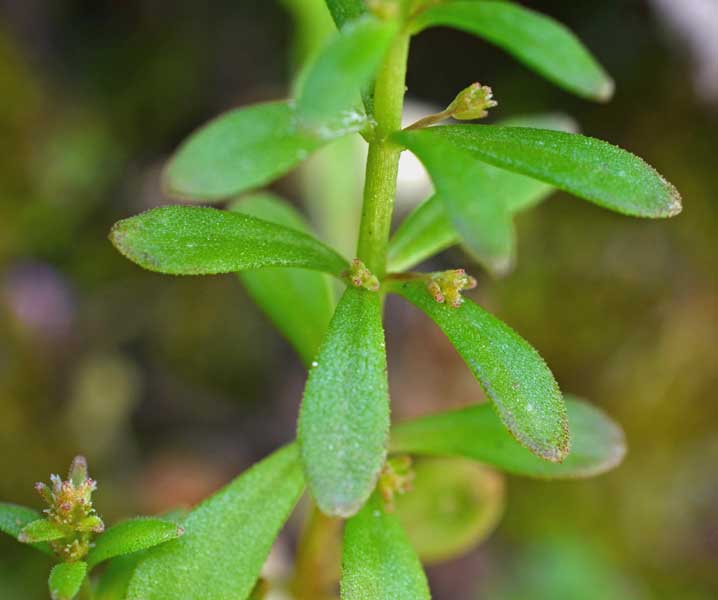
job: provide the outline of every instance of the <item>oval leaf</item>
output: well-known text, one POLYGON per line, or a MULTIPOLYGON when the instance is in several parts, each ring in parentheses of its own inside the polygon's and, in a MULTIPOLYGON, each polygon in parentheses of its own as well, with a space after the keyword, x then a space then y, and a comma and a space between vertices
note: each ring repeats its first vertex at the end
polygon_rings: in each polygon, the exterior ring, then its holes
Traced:
POLYGON ((52 600, 71 600, 77 595, 84 580, 87 570, 87 563, 81 562, 61 563, 54 566, 50 573, 48 584, 52 600))
POLYGON ((426 578, 418 558, 407 538, 396 515, 386 513, 382 501, 375 493, 361 511, 347 522, 344 535, 342 559, 341 600, 430 600, 430 594, 426 578))
POLYGON ((444 456, 459 456, 477 460, 513 474, 544 478, 567 479, 590 477, 606 472, 621 463, 626 451, 625 439, 621 428, 600 410, 583 401, 570 397, 566 397, 569 427, 571 432, 571 450, 566 459, 560 464, 543 461, 515 442, 507 432, 491 407, 486 404, 431 415, 396 425, 392 432, 391 450, 396 452, 444 456))
POLYGON ((224 600, 230 598, 246 598, 252 590, 275 539, 302 492, 304 485, 296 445, 290 445, 276 452, 251 468, 191 512, 184 522, 185 534, 177 540, 149 550, 146 558, 138 566, 130 583, 128 597, 146 600, 224 600))
POLYGON ((610 99, 613 93, 614 85, 611 79, 571 31, 560 23, 544 15, 509 2, 487 1, 459 1, 443 3, 421 12, 412 24, 413 31, 417 32, 431 26, 448 26, 477 35, 504 49, 529 67, 561 87, 582 97, 603 101, 610 99))
POLYGON ((389 289, 400 295, 425 312, 442 330, 467 364, 493 403, 503 423, 518 441, 544 460, 559 462, 567 456, 569 449, 569 437, 566 408, 554 377, 537 351, 505 324, 468 299, 458 308, 437 303, 429 293, 423 280, 392 281, 389 289))
POLYGON ((300 77, 302 82, 297 101, 297 116, 306 124, 312 127, 317 126, 321 129, 328 116, 341 117, 346 114, 350 120, 355 120, 355 107, 359 102, 361 88, 370 80, 382 61, 398 29, 397 21, 383 21, 368 15, 346 25, 319 54, 300 77))
POLYGON ((624 150, 600 140, 580 135, 541 129, 479 125, 457 125, 396 133, 396 139, 408 147, 429 168, 438 147, 455 150, 482 162, 540 180, 611 210, 631 216, 658 218, 674 216, 681 211, 681 199, 676 189, 643 160, 624 150))
POLYGON ((488 537, 499 523, 504 509, 504 481, 501 475, 472 461, 461 458, 442 458, 421 459, 412 466, 415 476, 410 490, 395 499, 397 513, 410 541, 423 563, 437 563, 457 557, 469 551, 488 537))
POLYGON ((342 296, 307 381, 298 422, 298 439, 307 482, 319 508, 326 514, 347 517, 355 514, 370 495, 385 459, 389 425, 389 405, 384 336, 381 319, 381 295, 349 286, 342 296))
POLYGON ((152 518, 138 518, 117 524, 98 537, 87 557, 87 562, 90 569, 103 561, 116 556, 127 554, 151 547, 179 537, 184 533, 184 529, 173 522, 152 518))
POLYGON ((366 8, 363 0, 326 0, 327 6, 337 27, 341 27, 346 23, 354 20, 358 18, 366 12, 366 8))
MULTIPOLYGON (((0 531, 1 531, 17 539, 20 533, 25 526, 34 521, 42 519, 42 515, 38 512, 30 508, 9 503, 0 502, 0 531)), ((40 542, 31 546, 47 554, 53 554, 51 550, 47 544, 40 542)))
POLYGON ((313 132, 298 126, 293 106, 288 102, 271 102, 233 110, 220 116, 191 135, 171 159, 164 173, 164 186, 168 194, 187 199, 220 200, 263 185, 286 173, 312 152, 329 141, 360 130, 365 124, 365 118, 358 114, 344 115, 338 120, 325 120, 321 129, 313 132))
POLYGON ((18 540, 23 543, 32 543, 56 540, 67 536, 68 532, 54 523, 43 518, 37 520, 29 523, 23 527, 18 536, 18 540))
MULTIPOLYGON (((496 266, 508 268, 515 253, 513 227, 508 218, 490 220, 481 215, 487 205, 501 205, 511 214, 527 209, 547 197, 554 188, 542 182, 488 165, 475 162, 470 168, 480 185, 461 186, 459 180, 441 175, 450 159, 440 152, 425 156, 427 167, 431 163, 431 171, 437 186, 445 192, 442 196, 435 195, 420 205, 408 215, 392 237, 388 250, 389 269, 393 271, 406 270, 462 240, 466 249, 480 262, 497 272, 496 266), (499 243, 493 252, 482 252, 486 242, 498 238, 499 243)), ((512 118, 501 123, 506 126, 540 127, 571 132, 578 130, 574 120, 562 114, 542 114, 512 118)))
POLYGON ((166 206, 117 222, 110 233, 110 240, 124 256, 147 270, 176 275, 192 275, 226 273, 268 267, 293 267, 324 271, 339 276, 348 266, 347 262, 334 251, 310 236, 300 232, 242 214, 202 207, 166 206))
MULTIPOLYGON (((293 346, 307 365, 315 357, 332 315, 334 307, 334 301, 329 279, 323 274, 308 270, 275 268, 262 270, 240 272, 239 276, 250 295, 293 346)), ((308 234, 310 233, 308 225, 293 207, 272 194, 264 193, 245 198, 231 206, 232 211, 249 215, 308 234)))

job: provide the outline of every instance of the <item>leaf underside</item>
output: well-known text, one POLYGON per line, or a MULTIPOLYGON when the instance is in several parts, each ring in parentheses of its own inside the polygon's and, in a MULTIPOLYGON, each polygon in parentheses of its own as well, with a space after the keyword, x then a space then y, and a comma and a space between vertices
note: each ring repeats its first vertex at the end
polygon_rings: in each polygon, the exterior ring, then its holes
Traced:
POLYGON ((163 177, 165 190, 169 195, 189 200, 218 201, 261 186, 285 174, 315 150, 333 140, 358 131, 366 124, 363 115, 343 115, 339 118, 323 120, 321 128, 306 129, 299 122, 292 102, 280 100, 236 109, 221 115, 192 134, 180 147, 166 166, 163 177))
POLYGON ((516 475, 552 479, 569 479, 593 477, 616 467, 622 460, 626 451, 625 439, 621 428, 600 410, 581 400, 567 396, 566 400, 569 428, 571 432, 571 451, 562 463, 553 463, 542 460, 517 443, 508 433, 489 404, 475 405, 461 409, 429 415, 397 425, 392 429, 391 452, 426 455, 467 457, 516 475))
MULTIPOLYGON (((329 279, 325 274, 305 269, 275 268, 247 271, 238 273, 249 294, 297 351, 307 366, 316 355, 321 340, 325 334, 334 309, 334 301, 329 279)), ((293 207, 272 194, 264 193, 244 198, 231 206, 229 210, 242 213, 309 234, 309 227, 293 207)))

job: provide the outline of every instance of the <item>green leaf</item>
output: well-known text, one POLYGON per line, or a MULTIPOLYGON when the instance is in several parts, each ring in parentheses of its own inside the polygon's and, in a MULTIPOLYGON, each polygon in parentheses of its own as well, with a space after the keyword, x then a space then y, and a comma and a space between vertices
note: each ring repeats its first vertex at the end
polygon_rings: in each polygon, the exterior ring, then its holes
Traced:
POLYGON ((311 131, 299 126, 293 107, 289 102, 271 102, 233 110, 220 116, 194 133, 184 142, 170 161, 164 173, 164 186, 169 194, 182 198, 206 201, 221 200, 244 191, 259 187, 285 174, 313 151, 332 140, 360 130, 365 124, 365 117, 359 114, 343 115, 341 119, 323 121, 321 130, 311 131))
POLYGON ((304 484, 296 445, 292 444, 279 450, 251 468, 192 511, 184 522, 185 534, 180 538, 147 551, 147 558, 138 566, 130 583, 128 597, 146 600, 224 600, 230 598, 244 599, 251 591, 276 537, 302 492, 304 484))
POLYGON ((344 26, 310 65, 301 78, 302 82, 297 100, 297 117, 309 126, 322 128, 328 117, 343 118, 346 114, 351 121, 356 120, 355 107, 359 102, 360 90, 372 77, 378 68, 398 29, 398 23, 394 21, 383 21, 368 15, 344 26))
MULTIPOLYGON (((17 539, 20 533, 25 526, 34 521, 42 519, 42 515, 38 512, 30 508, 9 503, 0 502, 0 531, 1 531, 17 539)), ((31 546, 47 554, 53 554, 51 550, 47 544, 40 542, 41 543, 31 544, 31 546)))
POLYGON ((90 570, 103 561, 116 556, 127 554, 158 545, 177 538, 184 534, 184 529, 175 523, 154 518, 138 518, 120 523, 112 527, 96 539, 95 544, 87 556, 87 562, 90 570))
POLYGON ((486 539, 498 525, 504 509, 504 483, 501 475, 472 461, 461 458, 442 458, 424 459, 417 461, 413 468, 415 475, 410 491, 395 499, 396 511, 410 541, 423 563, 435 563, 451 559, 464 554, 486 539))
MULTIPOLYGON (((539 129, 482 125, 457 125, 396 133, 395 138, 411 150, 430 169, 429 164, 433 164, 439 147, 447 151, 453 148, 452 157, 460 153, 475 160, 540 180, 609 209, 632 216, 659 218, 673 216, 681 211, 681 201, 677 190, 644 161, 633 154, 600 140, 575 134, 539 129)), ((447 171, 451 171, 451 165, 447 165, 447 171)))
POLYGON ((334 251, 309 235, 246 215, 204 207, 166 206, 117 222, 110 233, 110 239, 118 250, 127 258, 148 270, 177 275, 217 274, 269 267, 293 267, 323 271, 339 276, 348 266, 347 262, 334 251))
POLYGON ((448 217, 441 198, 436 193, 416 207, 404 220, 391 238, 387 253, 388 268, 389 272, 400 272, 411 268, 421 262, 459 242, 459 237, 448 217))
POLYGON ((52 600, 71 600, 77 595, 84 580, 87 570, 87 563, 81 562, 62 563, 55 565, 50 573, 48 584, 52 600))
POLYGON ((513 264, 515 240, 512 218, 507 206, 510 188, 501 187, 503 173, 476 161, 471 156, 445 142, 417 154, 429 172, 451 223, 465 246, 476 260, 494 274, 506 273, 513 264))
POLYGON ((381 295, 348 286, 337 307, 315 363, 310 371, 299 416, 298 437, 307 482, 319 508, 326 514, 347 517, 355 514, 370 495, 385 460, 389 425, 389 405, 385 347, 381 316, 381 295))
POLYGON ((23 543, 32 543, 48 541, 59 539, 68 535, 68 532, 54 523, 43 518, 41 518, 25 525, 20 532, 18 536, 18 540, 23 543))
POLYGON ((430 600, 430 594, 426 578, 418 558, 399 522, 396 514, 387 514, 380 498, 375 493, 361 511, 347 522, 344 535, 342 562, 341 593, 342 600, 430 600))
POLYGON ((343 27, 347 22, 352 21, 358 18, 366 12, 366 8, 363 0, 325 0, 334 21, 339 28, 343 27))
POLYGON ((400 295, 425 312, 442 330, 457 350, 492 401, 503 423, 518 441, 544 460, 560 462, 567 456, 569 449, 569 436, 566 408, 554 377, 537 351, 505 324, 468 299, 459 308, 437 303, 427 290, 425 282, 420 280, 392 281, 388 289, 400 295))
POLYGON ((432 26, 450 26, 477 35, 502 48, 529 67, 561 87, 582 97, 603 101, 610 99, 613 93, 614 85, 611 79, 571 31, 560 23, 544 15, 509 2, 489 1, 458 1, 439 4, 421 12, 412 24, 412 31, 417 32, 432 26))
POLYGON ((623 460, 626 450, 622 429, 600 410, 583 401, 567 396, 566 401, 571 439, 571 450, 566 459, 560 464, 543 461, 515 442, 507 432, 490 406, 486 404, 470 406, 466 408, 431 415, 396 425, 392 432, 391 448, 393 452, 446 456, 458 456, 470 458, 490 465, 513 474, 544 478, 569 479, 595 476, 616 467, 623 460))
MULTIPOLYGON (((332 315, 334 307, 334 301, 329 279, 324 275, 310 270, 277 268, 254 271, 239 272, 239 276, 250 295, 295 348, 307 365, 315 357, 332 315)), ((244 198, 231 206, 230 210, 252 216, 308 234, 310 230, 304 220, 293 207, 272 194, 264 193, 244 198)))
POLYGON ((138 564, 148 556, 147 551, 141 551, 113 558, 103 571, 100 577, 95 590, 93 600, 126 600, 128 587, 131 579, 138 564))
MULTIPOLYGON (((443 147, 439 149, 427 149, 423 159, 440 193, 422 204, 409 215, 396 232, 389 245, 388 256, 390 270, 403 271, 460 241, 471 255, 496 274, 504 272, 511 266, 515 253, 515 239, 511 215, 536 204, 548 196, 555 188, 542 182, 460 156, 455 156, 443 147)), ((559 113, 518 117, 502 122, 506 126, 542 127, 567 131, 576 131, 576 123, 571 119, 559 113)))

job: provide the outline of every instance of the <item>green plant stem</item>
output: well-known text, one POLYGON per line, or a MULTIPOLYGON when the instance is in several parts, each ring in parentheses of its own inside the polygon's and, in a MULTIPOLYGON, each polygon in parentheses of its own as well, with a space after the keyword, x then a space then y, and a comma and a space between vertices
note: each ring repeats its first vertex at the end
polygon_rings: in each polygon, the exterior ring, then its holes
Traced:
POLYGON ((394 42, 377 76, 374 92, 374 116, 376 123, 373 137, 369 145, 363 203, 357 254, 374 275, 382 279, 385 273, 387 248, 394 202, 399 159, 402 148, 388 139, 393 132, 400 130, 405 89, 405 80, 409 41, 409 36, 402 32, 394 42))
POLYGON ((291 587, 292 593, 297 600, 325 600, 334 597, 334 591, 340 576, 340 572, 342 520, 324 515, 316 506, 312 504, 300 537, 295 563, 295 569, 291 587))

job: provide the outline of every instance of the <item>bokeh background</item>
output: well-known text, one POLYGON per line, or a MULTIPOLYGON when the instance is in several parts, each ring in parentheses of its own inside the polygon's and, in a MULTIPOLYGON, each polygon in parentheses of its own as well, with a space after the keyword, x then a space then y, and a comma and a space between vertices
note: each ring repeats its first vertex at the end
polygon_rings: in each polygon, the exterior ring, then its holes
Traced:
MULTIPOLYGON (((300 361, 250 301, 235 277, 172 278, 141 271, 115 252, 105 237, 113 221, 165 202, 158 183, 161 166, 178 143, 197 126, 227 108, 287 95, 293 70, 323 29, 317 22, 295 27, 291 1, 0 0, 0 499, 40 507, 31 484, 67 467, 74 453, 84 452, 100 485, 96 504, 107 521, 196 502, 292 437, 305 374, 300 361)), ((495 117, 557 110, 575 116, 585 133, 614 142, 644 157, 683 192, 684 214, 667 222, 624 218, 560 193, 518 219, 519 249, 517 270, 497 281, 472 268, 480 281, 474 297, 532 341, 551 366, 563 389, 592 400, 624 426, 630 450, 625 463, 613 473, 585 482, 549 483, 507 477, 505 514, 496 532, 465 556, 428 569, 437 600, 509 599, 706 599, 718 597, 718 197, 718 6, 713 0, 609 0, 598 3, 538 0, 523 3, 561 19, 578 33, 617 81, 617 94, 609 105, 591 104, 564 93, 481 40, 447 29, 430 30, 414 40, 407 82, 411 109, 448 103, 457 91, 477 79, 492 86, 499 103, 495 117)), ((388 343, 394 419, 401 419, 477 400, 477 385, 449 345, 422 315, 393 300, 388 305, 388 343)), ((361 149, 347 165, 327 168, 331 149, 273 186, 274 191, 305 207, 323 236, 351 254, 356 206, 362 176, 361 149)), ((46 598, 46 562, 4 536, 0 541, 0 598, 46 598)), ((422 175, 407 164, 399 212, 422 198, 422 175)), ((296 536, 296 517, 280 541, 274 571, 286 570, 296 536)), ((427 266, 437 268, 468 264, 459 250, 450 250, 427 266)))

